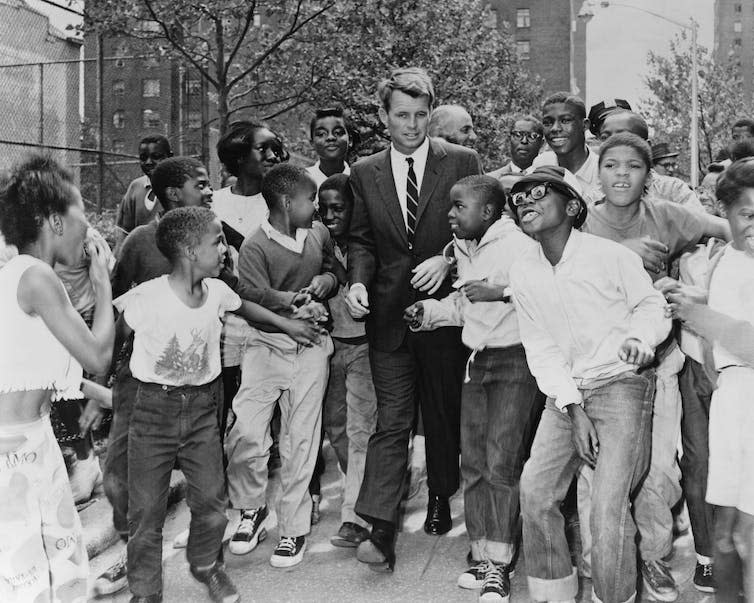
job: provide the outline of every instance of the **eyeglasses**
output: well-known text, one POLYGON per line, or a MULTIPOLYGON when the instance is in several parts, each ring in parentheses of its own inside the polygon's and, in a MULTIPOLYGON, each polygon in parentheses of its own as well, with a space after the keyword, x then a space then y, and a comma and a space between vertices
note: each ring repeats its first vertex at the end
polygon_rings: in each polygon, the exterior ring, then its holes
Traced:
POLYGON ((538 201, 545 197, 551 185, 551 182, 540 184, 535 186, 528 191, 524 191, 513 193, 511 197, 512 202, 515 207, 523 206, 526 203, 527 197, 534 201, 538 201))
POLYGON ((513 130, 509 133, 511 137, 523 142, 536 141, 540 140, 543 136, 537 132, 530 132, 517 130, 513 130))

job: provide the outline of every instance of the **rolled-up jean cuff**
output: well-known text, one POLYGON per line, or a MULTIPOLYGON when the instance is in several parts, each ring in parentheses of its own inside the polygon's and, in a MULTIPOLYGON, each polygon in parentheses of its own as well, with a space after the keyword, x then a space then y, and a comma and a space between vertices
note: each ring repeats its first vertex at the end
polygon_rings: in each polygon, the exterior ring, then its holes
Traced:
POLYGON ((485 544, 486 558, 498 564, 505 564, 507 565, 511 563, 515 550, 515 545, 511 543, 498 542, 487 540, 485 544))
MULTIPOLYGON (((596 594, 594 590, 595 589, 592 589, 591 598, 593 602, 594 603, 602 603, 602 601, 596 594)), ((636 597, 636 592, 634 592, 630 597, 623 602, 621 603, 632 603, 635 601, 636 597)))
POLYGON ((578 591, 578 581, 577 570, 573 566, 571 575, 558 579, 546 579, 529 576, 527 578, 530 597, 536 601, 565 601, 576 598, 578 591))

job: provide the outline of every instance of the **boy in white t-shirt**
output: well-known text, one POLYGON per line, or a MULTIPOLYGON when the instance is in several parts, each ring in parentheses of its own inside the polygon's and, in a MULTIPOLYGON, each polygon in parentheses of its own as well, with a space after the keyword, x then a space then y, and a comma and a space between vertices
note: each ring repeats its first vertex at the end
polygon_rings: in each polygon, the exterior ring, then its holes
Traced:
POLYGON ((172 265, 170 274, 142 283, 113 302, 121 313, 119 325, 122 334, 135 333, 130 369, 139 383, 129 430, 129 503, 128 582, 134 597, 157 601, 161 599, 162 526, 165 518, 169 478, 177 459, 188 482, 189 495, 187 499, 192 515, 187 551, 192 576, 207 585, 212 601, 238 601, 237 591, 217 561, 221 550, 227 507, 219 430, 216 415, 222 392, 220 376, 220 344, 221 318, 229 310, 272 330, 282 331, 304 346, 317 339, 318 329, 313 322, 284 318, 241 298, 217 278, 223 265, 227 249, 219 220, 208 208, 188 207, 168 211, 159 222, 156 237, 158 247, 172 265))

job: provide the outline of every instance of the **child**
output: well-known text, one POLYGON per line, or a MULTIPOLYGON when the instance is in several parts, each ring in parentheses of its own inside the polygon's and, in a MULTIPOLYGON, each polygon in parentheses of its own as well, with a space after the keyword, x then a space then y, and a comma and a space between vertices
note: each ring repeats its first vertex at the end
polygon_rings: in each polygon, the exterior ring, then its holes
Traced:
POLYGON ((630 498, 648 466, 650 417, 654 390, 653 372, 638 370, 653 360, 655 346, 665 339, 670 329, 663 296, 654 289, 637 256, 621 245, 577 231, 586 216, 586 206, 573 175, 558 167, 541 167, 514 184, 509 201, 524 231, 539 242, 526 254, 511 268, 511 284, 528 364, 540 389, 548 398, 520 484, 524 545, 531 597, 538 601, 574 601, 578 588, 576 570, 572 566, 559 505, 582 461, 595 468, 592 495, 591 531, 593 535, 592 572, 594 595, 600 601, 614 603, 632 600, 636 593, 635 531, 630 512, 630 498))
POLYGON ((141 169, 144 175, 131 182, 119 206, 116 221, 116 237, 115 256, 119 256, 121 245, 129 233, 138 226, 149 223, 152 219, 162 211, 151 181, 152 173, 159 162, 172 156, 172 151, 168 139, 161 135, 150 135, 141 139, 139 143, 139 159, 141 169))
MULTIPOLYGON (((323 405, 323 425, 339 463, 346 476, 341 513, 342 526, 331 540, 332 545, 343 547, 356 547, 369 536, 368 524, 353 511, 363 478, 368 440, 376 428, 376 396, 372 380, 364 323, 353 319, 345 306, 348 287, 342 283, 337 295, 328 300, 333 324, 332 335, 334 350, 330 363, 330 375, 323 405)), ((334 241, 335 269, 341 271, 339 281, 346 282, 347 238, 353 206, 353 196, 347 174, 336 174, 326 179, 319 188, 319 212, 334 241)))
MULTIPOLYGON (((268 473, 267 464, 271 442, 270 423, 275 406, 280 404, 281 418, 280 444, 282 492, 277 508, 280 540, 269 562, 275 567, 289 567, 301 562, 305 548, 305 535, 310 531, 311 501, 308 491, 320 441, 322 399, 327 381, 329 356, 332 351, 331 337, 324 335, 316 345, 304 348, 285 335, 255 332, 248 338, 242 364, 241 386, 233 402, 234 423, 226 435, 225 448, 228 459, 228 489, 232 508, 241 509, 241 521, 229 545, 233 554, 247 554, 265 537, 268 512, 265 502, 268 473)), ((312 223, 316 185, 302 168, 285 164, 272 168, 262 181, 262 193, 270 211, 269 219, 242 244, 239 261, 239 291, 242 297, 255 301, 272 310, 288 313, 312 298, 324 299, 336 290, 338 282, 334 274, 323 269, 324 262, 332 257, 332 244, 326 227, 320 223, 312 223)))
POLYGON ((341 173, 350 175, 350 167, 345 160, 351 143, 348 127, 342 108, 336 108, 317 109, 310 123, 310 141, 318 157, 317 163, 305 169, 318 187, 330 176, 341 173))
POLYGON ((744 159, 733 163, 721 176, 717 185, 717 199, 724 208, 732 234, 732 243, 713 259, 710 265, 708 307, 690 303, 686 295, 670 294, 672 314, 712 344, 714 368, 718 373, 717 388, 712 395, 709 418, 709 473, 706 501, 716 506, 714 566, 718 601, 738 601, 743 588, 745 601, 754 601, 754 459, 751 433, 754 428, 754 407, 751 403, 751 393, 754 388, 754 350, 752 344, 754 321, 754 175, 754 160, 744 159))
MULTIPOLYGON (((645 200, 644 193, 651 169, 651 151, 647 142, 629 131, 610 136, 602 146, 599 161, 600 178, 604 197, 594 204, 584 225, 585 232, 613 240, 641 253, 656 242, 665 247, 658 258, 655 250, 648 253, 644 263, 660 270, 649 274, 655 280, 668 274, 670 265, 684 251, 695 246, 704 235, 728 240, 729 236, 728 224, 720 218, 688 209, 683 206, 658 199, 645 200)), ((683 365, 683 355, 671 336, 657 351, 657 384, 652 423, 652 453, 650 470, 636 497, 634 515, 641 537, 639 542, 642 574, 646 588, 658 600, 671 601, 678 597, 678 588, 668 566, 663 560, 672 550, 672 507, 681 496, 680 473, 676 461, 677 444, 679 439, 682 406, 677 376, 683 365)))
POLYGON ((542 121, 545 139, 552 150, 541 154, 533 160, 532 168, 543 166, 561 166, 574 174, 588 202, 594 199, 599 195, 598 157, 585 142, 585 133, 589 126, 584 101, 579 97, 566 92, 556 92, 545 99, 542 109, 542 121))
POLYGON ((221 395, 220 366, 220 343, 221 318, 226 311, 236 312, 248 320, 263 323, 287 334, 303 345, 317 338, 317 328, 304 322, 282 318, 256 304, 242 300, 226 284, 216 279, 223 267, 226 253, 221 224, 210 209, 188 206, 167 212, 158 223, 156 238, 158 247, 171 263, 171 273, 141 284, 113 302, 121 314, 121 329, 135 334, 130 367, 138 386, 128 433, 129 503, 128 582, 134 596, 157 601, 161 595, 162 528, 166 511, 166 499, 171 471, 177 460, 187 480, 190 493, 187 500, 192 513, 187 555, 193 577, 207 585, 212 601, 238 601, 238 593, 217 561, 227 520, 220 437, 216 414, 221 395))
MULTIPOLYGON (((113 510, 113 524, 123 540, 127 542, 129 529, 127 520, 128 502, 128 467, 127 444, 131 412, 136 395, 137 382, 130 373, 129 364, 131 346, 129 341, 122 349, 115 352, 113 391, 113 417, 108 440, 108 451, 104 466, 104 488, 113 510)), ((112 276, 112 286, 114 298, 124 294, 133 286, 169 273, 171 269, 170 261, 158 250, 156 236, 159 220, 159 213, 152 222, 135 228, 123 242, 120 255, 112 276)), ((152 187, 161 206, 165 211, 177 207, 206 205, 212 197, 212 191, 206 169, 198 160, 187 157, 171 157, 161 162, 152 172, 152 187)), ((95 591, 99 596, 112 594, 127 586, 127 571, 125 549, 124 554, 109 568, 96 579, 94 586, 95 591)))
POLYGON ((452 206, 448 215, 454 238, 453 246, 458 275, 454 286, 457 290, 444 299, 419 301, 405 310, 405 317, 414 330, 427 330, 442 326, 463 326, 462 341, 471 351, 462 392, 461 421, 461 470, 463 479, 466 527, 470 538, 473 564, 457 581, 461 588, 482 588, 481 600, 507 600, 510 595, 510 570, 515 551, 519 510, 519 479, 544 401, 528 368, 520 337, 516 314, 507 294, 510 268, 520 256, 535 245, 503 211, 506 197, 500 183, 493 176, 467 176, 449 190, 452 206))

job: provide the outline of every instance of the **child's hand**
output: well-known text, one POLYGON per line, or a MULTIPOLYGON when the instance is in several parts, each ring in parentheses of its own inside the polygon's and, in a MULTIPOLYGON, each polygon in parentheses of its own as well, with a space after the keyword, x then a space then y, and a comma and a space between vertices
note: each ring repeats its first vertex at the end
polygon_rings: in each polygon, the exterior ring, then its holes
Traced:
POLYGON ((94 238, 88 238, 85 243, 85 250, 90 260, 89 271, 89 277, 92 284, 96 291, 106 290, 110 288, 110 277, 108 263, 107 244, 104 239, 94 238))
POLYGON ((288 319, 286 323, 285 332, 289 336, 297 343, 309 347, 319 343, 321 330, 314 320, 310 319, 288 319))
POLYGON ((331 279, 323 275, 315 275, 308 287, 302 289, 302 292, 308 293, 313 297, 319 299, 323 299, 329 292, 332 283, 331 279))
POLYGON ((302 290, 294 295, 291 305, 293 311, 295 312, 296 309, 305 305, 311 302, 311 295, 306 290, 302 290))
POLYGON ((312 301, 307 304, 296 309, 293 314, 293 318, 306 319, 311 319, 318 323, 326 322, 328 317, 328 312, 324 305, 319 302, 312 301))
POLYGON ((623 240, 622 244, 638 254, 642 259, 644 268, 654 273, 658 273, 666 269, 667 265, 667 255, 669 251, 668 247, 664 244, 649 237, 649 235, 638 239, 631 239, 623 240))
POLYGON ((99 428, 104 414, 104 412, 99 401, 91 398, 87 403, 79 419, 79 424, 80 432, 82 436, 86 435, 89 430, 93 431, 99 428))
POLYGON ((463 285, 462 290, 470 302, 474 303, 479 302, 483 302, 502 301, 504 294, 504 287, 489 284, 484 280, 469 281, 463 285))
POLYGON ((706 305, 706 299, 701 299, 693 294, 686 290, 680 290, 667 295, 668 305, 666 309, 666 316, 684 322, 688 320, 696 308, 706 305))
POLYGON ((639 367, 649 364, 654 358, 654 351, 649 345, 635 338, 629 338, 624 341, 619 350, 619 358, 626 363, 633 364, 639 367))
POLYGON ((599 442, 595 428, 582 406, 577 404, 571 404, 566 407, 572 423, 572 441, 577 451, 579 457, 588 464, 591 468, 595 468, 599 449, 599 442))
POLYGON ((416 329, 420 328, 423 321, 424 310, 422 302, 416 302, 404 310, 403 319, 411 328, 416 329))

